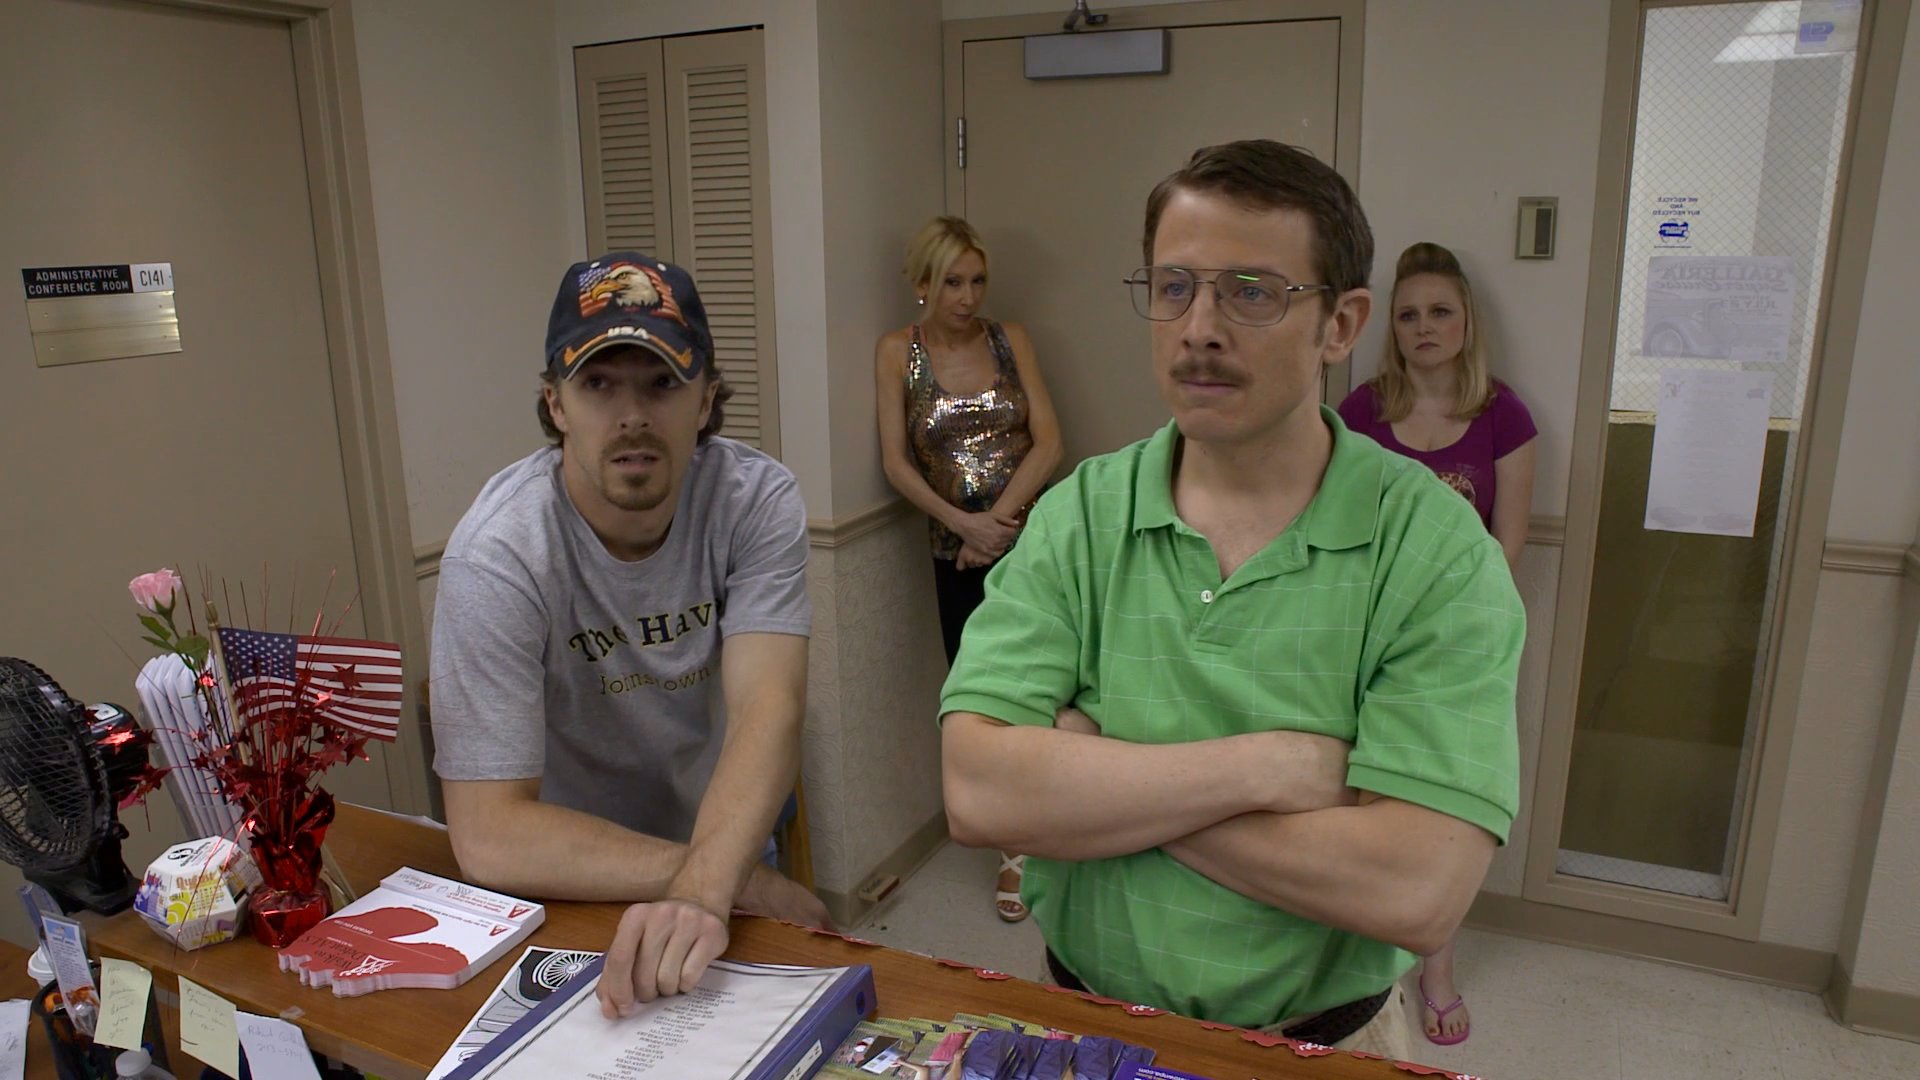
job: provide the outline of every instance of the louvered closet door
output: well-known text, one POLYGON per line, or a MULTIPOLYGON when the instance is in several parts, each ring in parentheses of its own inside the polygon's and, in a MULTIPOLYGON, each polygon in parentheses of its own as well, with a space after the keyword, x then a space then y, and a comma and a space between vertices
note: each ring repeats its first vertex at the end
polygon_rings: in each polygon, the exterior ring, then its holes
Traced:
POLYGON ((672 227, 677 261, 693 273, 706 305, 720 367, 736 394, 727 407, 724 434, 779 455, 766 135, 762 31, 750 30, 665 40, 666 102, 671 145, 672 227))
POLYGON ((588 245, 593 255, 616 250, 633 250, 675 262, 672 239, 662 41, 655 39, 575 49, 576 87, 588 245))

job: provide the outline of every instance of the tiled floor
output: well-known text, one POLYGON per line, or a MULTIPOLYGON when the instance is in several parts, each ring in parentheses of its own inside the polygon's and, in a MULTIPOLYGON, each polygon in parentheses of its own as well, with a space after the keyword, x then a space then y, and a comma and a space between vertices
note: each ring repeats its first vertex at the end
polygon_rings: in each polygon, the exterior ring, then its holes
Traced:
MULTIPOLYGON (((1415 1059, 1497 1080, 1832 1080, 1913 1080, 1920 1075, 1920 1044, 1858 1034, 1832 1022, 1815 996, 1638 960, 1466 930, 1459 941, 1458 970, 1474 1019, 1474 1035, 1460 1046, 1441 1048, 1423 1041, 1414 1015, 1415 1059)), ((996 854, 948 844, 900 888, 896 898, 857 932, 887 945, 969 962, 1034 980, 1043 976, 1042 939, 1032 923, 1002 924, 990 905, 996 854)))

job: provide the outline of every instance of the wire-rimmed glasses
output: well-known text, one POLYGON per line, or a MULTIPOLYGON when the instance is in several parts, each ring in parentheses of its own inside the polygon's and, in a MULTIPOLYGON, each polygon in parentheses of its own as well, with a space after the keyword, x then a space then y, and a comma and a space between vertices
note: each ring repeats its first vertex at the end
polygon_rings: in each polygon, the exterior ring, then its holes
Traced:
POLYGON ((1332 286, 1324 284, 1293 284, 1281 274, 1249 269, 1198 269, 1170 266, 1141 266, 1126 280, 1136 313, 1151 321, 1172 321, 1187 313, 1201 284, 1213 286, 1221 313, 1232 321, 1250 327, 1276 324, 1286 316, 1294 292, 1332 291, 1332 286))

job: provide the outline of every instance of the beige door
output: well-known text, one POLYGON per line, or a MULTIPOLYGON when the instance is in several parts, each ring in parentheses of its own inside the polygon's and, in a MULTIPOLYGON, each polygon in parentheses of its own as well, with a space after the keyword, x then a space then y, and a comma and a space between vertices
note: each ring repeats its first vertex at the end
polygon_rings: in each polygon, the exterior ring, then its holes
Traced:
MULTIPOLYGON (((6 508, 0 533, 5 599, 0 605, 0 654, 29 658, 80 699, 139 707, 132 679, 151 649, 141 642, 125 583, 135 574, 170 564, 196 583, 202 570, 231 583, 236 610, 243 582, 254 625, 286 629, 293 597, 309 622, 331 569, 335 609, 357 591, 289 27, 283 23, 128 4, 15 0, 0 19, 0 140, 9 162, 0 175, 0 243, 9 295, 0 301, 0 432, 5 432, 6 508), (37 367, 17 270, 35 266, 171 262, 183 352, 54 367, 37 367), (273 596, 263 612, 263 562, 273 596)), ((160 795, 122 817, 134 835, 125 855, 136 874, 163 846, 186 838, 169 798, 160 795)), ((391 806, 384 754, 331 775, 327 786, 343 799, 391 806)), ((0 933, 19 942, 28 934, 18 903, 0 904, 0 933)), ((2 867, 0 887, 11 898, 18 872, 2 867)), ((355 614, 340 632, 360 633, 355 614)))
POLYGON ((979 229, 992 255, 988 310, 997 319, 1024 323, 1034 342, 1063 426, 1068 463, 1147 437, 1168 415, 1149 377, 1148 325, 1133 313, 1121 279, 1143 262, 1140 243, 1145 200, 1152 187, 1200 146, 1244 138, 1272 138, 1306 148, 1327 162, 1336 161, 1336 119, 1342 54, 1339 19, 1172 28, 1167 75, 1037 81, 1025 78, 1020 36, 964 42, 961 114, 965 119, 966 167, 950 174, 949 204, 979 229))
POLYGON ((719 368, 733 389, 723 433, 779 456, 778 390, 775 352, 763 45, 764 33, 756 29, 584 47, 575 50, 576 89, 588 242, 593 251, 636 250, 679 264, 693 273, 706 308, 719 368))

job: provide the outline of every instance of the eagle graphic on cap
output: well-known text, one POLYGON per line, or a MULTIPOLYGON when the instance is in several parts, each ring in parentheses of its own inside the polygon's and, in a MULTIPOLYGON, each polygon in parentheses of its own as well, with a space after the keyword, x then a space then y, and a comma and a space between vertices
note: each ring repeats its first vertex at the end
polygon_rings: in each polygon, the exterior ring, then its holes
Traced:
POLYGON ((591 317, 599 313, 611 302, 624 307, 643 307, 656 309, 655 313, 690 329, 670 288, 657 270, 643 264, 620 262, 607 267, 590 270, 581 277, 580 308, 583 317, 591 317))

